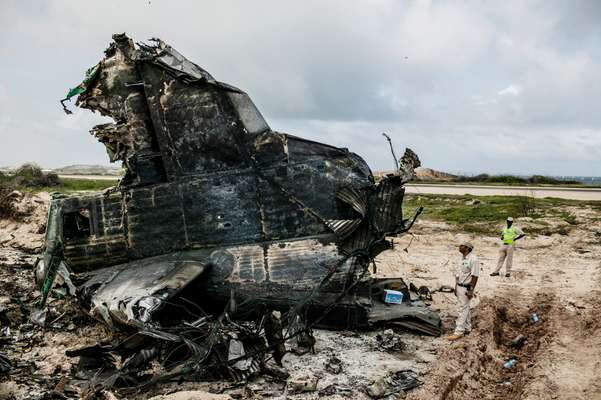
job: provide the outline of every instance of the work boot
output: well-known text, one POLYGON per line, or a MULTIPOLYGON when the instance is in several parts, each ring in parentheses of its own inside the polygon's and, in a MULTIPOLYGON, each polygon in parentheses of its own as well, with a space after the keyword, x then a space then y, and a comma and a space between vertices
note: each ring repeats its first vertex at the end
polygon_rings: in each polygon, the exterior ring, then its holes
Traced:
POLYGON ((510 277, 510 273, 506 273, 505 276, 506 278, 510 277))
POLYGON ((489 275, 491 276, 499 276, 499 273, 498 272, 494 272, 489 275))
POLYGON ((454 341, 459 339, 463 337, 464 335, 461 333, 453 333, 453 334, 448 336, 447 339, 450 341, 454 341))

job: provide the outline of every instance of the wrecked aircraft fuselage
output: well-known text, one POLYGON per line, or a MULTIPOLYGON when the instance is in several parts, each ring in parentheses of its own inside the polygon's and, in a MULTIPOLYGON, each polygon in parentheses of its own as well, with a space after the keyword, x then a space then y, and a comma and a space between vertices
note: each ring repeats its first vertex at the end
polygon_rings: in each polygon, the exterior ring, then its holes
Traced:
POLYGON ((226 309, 229 317, 245 318, 273 310, 293 312, 316 326, 351 329, 386 322, 438 334, 440 319, 423 305, 413 303, 402 279, 376 280, 367 269, 376 256, 392 246, 387 237, 408 231, 416 217, 402 218, 403 186, 418 163, 410 150, 401 161, 402 169, 376 182, 365 160, 347 150, 272 131, 245 92, 217 80, 160 40, 136 46, 126 35, 115 35, 103 61, 89 70, 85 81, 69 95, 79 95, 77 105, 111 117, 116 122, 97 126, 90 132, 106 146, 111 161, 122 160, 127 172, 118 187, 103 194, 65 197, 55 195, 50 209, 44 258, 36 267, 36 280, 42 289, 48 291, 56 275, 66 270, 77 287, 79 303, 91 314, 116 327, 165 326, 186 314, 219 313, 226 309), (405 292, 402 304, 390 306, 382 301, 384 288, 405 292))

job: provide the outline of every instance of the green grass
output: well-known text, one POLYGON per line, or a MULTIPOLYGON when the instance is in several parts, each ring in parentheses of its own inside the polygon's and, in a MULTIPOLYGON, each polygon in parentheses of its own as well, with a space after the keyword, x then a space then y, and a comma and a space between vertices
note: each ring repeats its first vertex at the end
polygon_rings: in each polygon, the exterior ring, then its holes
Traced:
POLYGON ((499 226, 503 223, 508 216, 519 217, 531 217, 537 228, 528 229, 530 233, 548 234, 549 230, 548 223, 541 219, 548 216, 561 218, 571 225, 578 225, 575 216, 565 211, 566 206, 586 206, 601 211, 601 202, 595 201, 582 201, 551 198, 537 199, 521 196, 469 196, 422 194, 410 194, 405 196, 404 209, 408 211, 420 206, 425 207, 421 218, 443 221, 456 226, 466 232, 485 234, 496 234, 499 226))
POLYGON ((118 184, 118 180, 101 180, 57 178, 56 184, 50 185, 43 183, 39 185, 32 185, 22 184, 9 177, 3 176, 5 177, 0 177, 0 186, 24 192, 40 192, 44 191, 49 192, 57 192, 66 193, 82 191, 101 191, 107 188, 118 184))
POLYGON ((452 223, 497 222, 502 222, 509 216, 521 216, 521 204, 522 200, 516 196, 484 196, 480 197, 470 196, 436 195, 408 195, 405 199, 404 206, 410 208, 420 206, 424 206, 424 216, 434 219, 452 223), (469 204, 474 200, 481 201, 477 204, 469 204))

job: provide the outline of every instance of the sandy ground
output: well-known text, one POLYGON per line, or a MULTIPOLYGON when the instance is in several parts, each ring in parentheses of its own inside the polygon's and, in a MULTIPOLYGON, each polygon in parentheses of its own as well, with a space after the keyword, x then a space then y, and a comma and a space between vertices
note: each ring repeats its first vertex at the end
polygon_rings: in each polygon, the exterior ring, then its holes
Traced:
POLYGON ((601 189, 597 188, 564 188, 560 187, 510 186, 463 185, 427 184, 407 184, 405 192, 417 194, 439 194, 462 195, 487 196, 499 195, 508 196, 529 196, 537 198, 543 198, 548 197, 578 200, 590 200, 597 201, 601 200, 601 189))
POLYGON ((18 222, 8 219, 0 219, 0 249, 22 250, 26 253, 32 254, 41 251, 45 233, 50 195, 44 191, 33 195, 25 194, 20 194, 20 200, 17 207, 18 211, 24 215, 23 219, 18 222))
MULTIPOLYGON (((395 248, 382 254, 377 260, 379 276, 401 276, 418 286, 425 285, 434 290, 442 285, 453 285, 453 268, 459 256, 455 244, 467 238, 475 244, 475 251, 482 263, 482 272, 473 306, 474 329, 471 334, 456 342, 399 331, 384 333, 382 329, 366 332, 342 332, 316 331, 316 353, 299 356, 287 353, 283 363, 291 375, 289 381, 317 380, 316 391, 295 394, 286 382, 263 376, 249 382, 176 382, 155 387, 148 392, 124 394, 110 393, 103 398, 145 399, 177 392, 199 390, 225 394, 235 398, 288 398, 368 399, 367 389, 375 382, 401 370, 415 370, 424 385, 406 393, 407 399, 601 399, 601 265, 601 215, 586 207, 572 207, 568 211, 577 217, 578 225, 570 225, 566 235, 527 237, 517 247, 512 278, 488 276, 496 263, 499 239, 492 237, 476 237, 457 232, 442 222, 418 221, 411 234, 395 240, 395 248), (528 338, 522 349, 513 348, 510 343, 520 333, 528 338), (340 359, 342 370, 338 374, 326 367, 333 357, 340 359), (503 369, 503 363, 514 356, 519 361, 513 369, 503 369), (541 321, 536 324, 531 321, 531 313, 537 313, 541 321), (399 341, 399 347, 386 348, 393 341, 399 341)), ((40 247, 45 210, 41 206, 24 225, 0 221, 0 233, 4 239, 0 247, 0 304, 14 323, 10 330, 0 333, 0 351, 9 355, 18 369, 14 375, 0 377, 0 399, 40 399, 52 389, 63 388, 71 366, 78 360, 66 357, 64 350, 111 339, 111 333, 102 325, 81 314, 70 298, 50 300, 51 320, 58 319, 43 331, 30 325, 15 305, 16 299, 24 303, 35 301, 39 294, 32 289, 31 265, 34 253, 40 247)), ((452 331, 456 314, 454 294, 438 292, 433 295, 432 307, 440 311, 446 332, 452 331)), ((546 222, 552 227, 566 222, 549 218, 546 222)), ((529 221, 517 221, 527 233, 529 221)), ((403 398, 404 394, 397 393, 386 398, 403 398)))
MULTIPOLYGON (((482 275, 477 288, 477 297, 473 302, 474 331, 463 339, 450 343, 443 338, 435 339, 432 344, 439 352, 437 358, 426 371, 424 386, 408 395, 407 399, 457 399, 462 398, 505 399, 601 399, 601 321, 598 316, 601 308, 601 216, 588 209, 571 210, 579 215, 579 225, 563 236, 558 234, 523 239, 515 254, 512 278, 489 277, 496 263, 499 239, 488 237, 476 237, 451 232, 444 224, 423 222, 417 226, 408 253, 401 250, 409 244, 411 237, 399 239, 396 251, 382 254, 383 273, 395 274, 399 272, 417 285, 424 284, 434 289, 441 284, 452 284, 452 267, 458 254, 454 245, 465 239, 471 240, 476 247, 475 251, 482 263, 482 275), (519 333, 528 337, 526 345, 520 351, 511 347, 510 343, 519 333), (509 370, 503 368, 502 363, 514 356, 519 360, 517 366, 509 370), (538 324, 533 324, 529 316, 536 312, 542 321, 538 324)), ((448 329, 453 327, 455 300, 451 294, 434 294, 433 307, 439 308, 448 323, 448 329)))

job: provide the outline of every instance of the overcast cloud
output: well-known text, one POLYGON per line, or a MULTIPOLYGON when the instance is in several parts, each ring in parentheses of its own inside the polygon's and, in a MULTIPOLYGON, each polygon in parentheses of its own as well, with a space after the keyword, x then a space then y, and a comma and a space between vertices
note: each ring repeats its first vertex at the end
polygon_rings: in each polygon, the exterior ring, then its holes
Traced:
POLYGON ((165 1, 24 1, 0 0, 0 165, 14 165, 30 160, 51 168, 71 164, 108 164, 103 146, 87 133, 92 126, 105 120, 85 109, 65 116, 58 102, 69 88, 79 84, 86 69, 100 61, 113 33, 125 32, 137 41, 160 37, 216 77, 248 92, 273 129, 348 148, 364 157, 374 170, 391 168, 392 160, 381 132, 388 132, 397 148, 413 147, 425 166, 446 171, 570 175, 601 175, 601 1, 382 1, 165 1))

